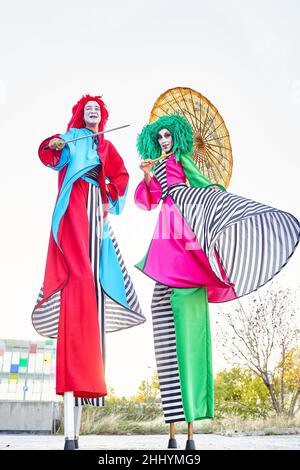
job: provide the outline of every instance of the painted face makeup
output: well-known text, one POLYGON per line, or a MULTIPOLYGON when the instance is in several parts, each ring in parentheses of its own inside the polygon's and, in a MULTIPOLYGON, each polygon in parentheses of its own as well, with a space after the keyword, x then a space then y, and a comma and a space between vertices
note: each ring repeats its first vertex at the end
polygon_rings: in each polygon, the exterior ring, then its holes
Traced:
POLYGON ((171 134, 169 130, 167 129, 161 129, 158 133, 158 142, 164 153, 167 153, 171 151, 173 147, 173 139, 171 134))
POLYGON ((84 120, 87 126, 92 125, 99 124, 101 120, 101 112, 99 104, 95 101, 88 101, 84 107, 84 120))

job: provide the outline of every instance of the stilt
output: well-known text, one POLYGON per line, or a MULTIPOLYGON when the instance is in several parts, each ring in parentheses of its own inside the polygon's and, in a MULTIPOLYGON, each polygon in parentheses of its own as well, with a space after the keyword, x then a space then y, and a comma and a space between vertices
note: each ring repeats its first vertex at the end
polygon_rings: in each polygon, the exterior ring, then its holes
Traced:
POLYGON ((74 437, 75 443, 75 449, 79 449, 79 443, 80 427, 81 423, 82 405, 80 404, 77 405, 79 406, 74 406, 74 412, 75 430, 75 439, 74 437))
POLYGON ((75 450, 74 429, 74 397, 73 392, 64 392, 64 427, 65 443, 64 450, 75 450))
POLYGON ((172 422, 170 424, 170 436, 168 444, 168 448, 172 449, 173 448, 177 448, 177 442, 175 436, 175 424, 176 423, 172 422))
POLYGON ((191 422, 192 423, 188 423, 188 438, 186 444, 186 450, 196 450, 195 441, 194 443, 193 436, 193 423, 191 422))

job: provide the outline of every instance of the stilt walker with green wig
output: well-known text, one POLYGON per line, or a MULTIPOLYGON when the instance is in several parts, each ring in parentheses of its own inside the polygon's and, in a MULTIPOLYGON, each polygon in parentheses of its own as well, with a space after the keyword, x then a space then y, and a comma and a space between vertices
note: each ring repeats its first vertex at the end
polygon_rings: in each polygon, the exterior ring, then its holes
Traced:
POLYGON ((152 312, 155 352, 165 421, 170 424, 169 447, 177 447, 174 429, 174 422, 186 421, 188 425, 187 449, 195 449, 192 431, 192 421, 214 417, 212 358, 208 302, 226 302, 252 292, 272 278, 284 265, 293 252, 299 240, 300 223, 290 214, 227 192, 223 186, 214 184, 201 173, 191 157, 193 146, 193 132, 188 122, 179 115, 161 117, 151 124, 145 126, 138 138, 137 145, 138 151, 143 160, 140 166, 144 173, 144 178, 135 191, 135 201, 138 207, 144 210, 153 210, 162 201, 157 224, 146 255, 135 267, 156 281, 151 308, 152 312), (261 264, 264 268, 260 276, 256 276, 261 264), (239 269, 242 260, 245 269, 239 269))

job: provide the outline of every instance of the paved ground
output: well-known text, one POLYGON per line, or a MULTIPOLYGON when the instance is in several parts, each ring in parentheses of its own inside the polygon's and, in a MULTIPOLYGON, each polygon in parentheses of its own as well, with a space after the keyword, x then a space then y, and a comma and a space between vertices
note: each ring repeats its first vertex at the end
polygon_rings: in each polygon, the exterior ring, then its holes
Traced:
MULTIPOLYGON (((201 435, 199 434, 194 436, 196 444, 198 450, 235 450, 239 449, 243 450, 247 449, 256 450, 300 450, 300 435, 262 436, 224 436, 213 434, 207 434, 201 435)), ((107 436, 89 435, 80 437, 80 448, 87 450, 101 450, 148 449, 153 450, 166 449, 168 437, 160 435, 107 436)), ((63 436, 51 436, 20 434, 0 434, 0 450, 59 450, 63 448, 64 442, 63 436)), ((184 449, 186 436, 180 434, 177 438, 180 449, 184 449)))

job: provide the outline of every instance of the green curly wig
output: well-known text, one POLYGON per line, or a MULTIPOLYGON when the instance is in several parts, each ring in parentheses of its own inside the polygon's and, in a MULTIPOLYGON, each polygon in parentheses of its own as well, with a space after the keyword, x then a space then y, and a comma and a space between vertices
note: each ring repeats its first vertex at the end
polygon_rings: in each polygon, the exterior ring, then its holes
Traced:
POLYGON ((170 116, 163 116, 159 118, 154 122, 143 127, 142 132, 138 135, 137 142, 137 149, 142 159, 153 159, 157 158, 161 155, 162 150, 158 142, 158 132, 162 129, 168 129, 172 136, 173 140, 173 146, 172 150, 175 154, 176 161, 178 161, 183 153, 184 154, 191 153, 193 148, 193 132, 189 123, 181 116, 175 114, 170 116))

